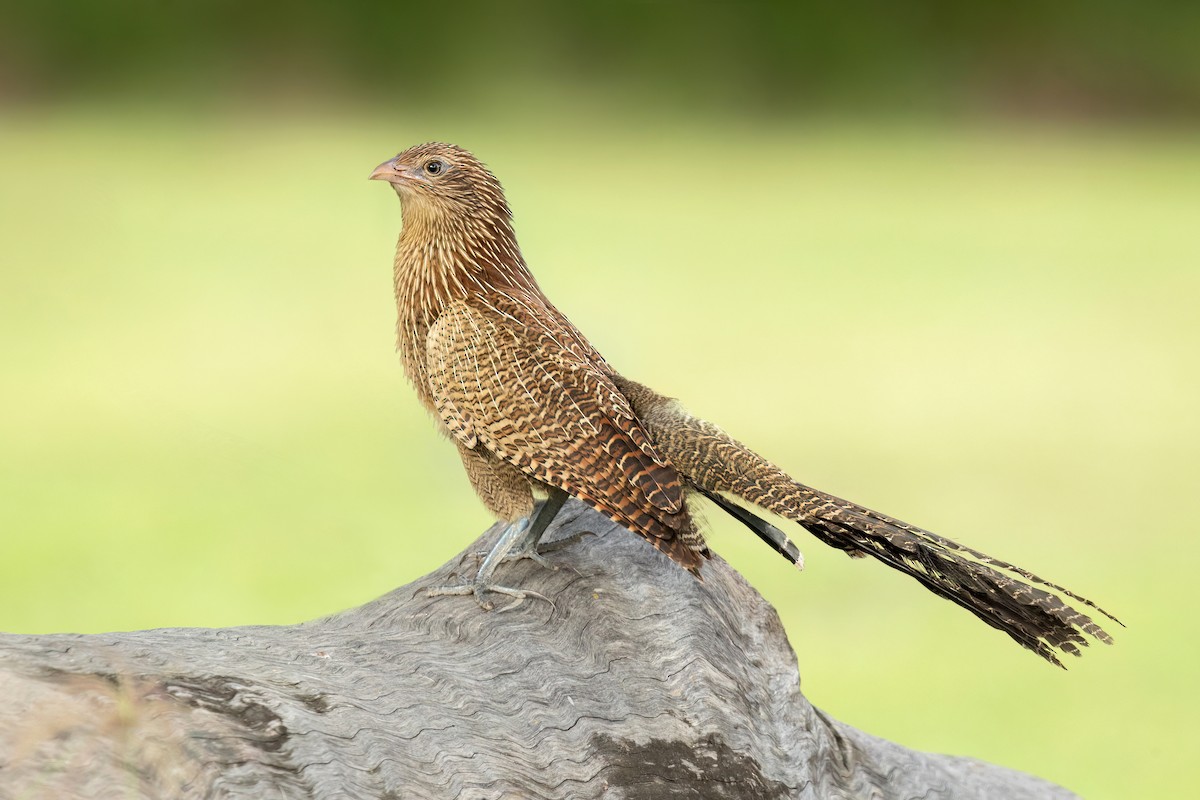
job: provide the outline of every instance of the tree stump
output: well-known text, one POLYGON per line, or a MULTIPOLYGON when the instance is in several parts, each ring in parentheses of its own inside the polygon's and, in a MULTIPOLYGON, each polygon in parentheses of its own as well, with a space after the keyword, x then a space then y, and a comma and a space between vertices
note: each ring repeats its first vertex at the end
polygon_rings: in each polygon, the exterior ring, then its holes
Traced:
POLYGON ((801 695, 796 660, 774 609, 719 557, 710 560, 700 583, 635 537, 574 501, 561 512, 549 538, 590 531, 550 555, 555 571, 525 561, 501 567, 503 581, 544 594, 552 603, 531 599, 506 612, 484 612, 470 596, 426 597, 426 588, 468 579, 500 530, 496 526, 440 570, 361 607, 302 625, 208 629, 170 629, 91 635, 0 636, 0 798, 261 798, 654 799, 697 798, 1069 798, 1073 794, 1048 782, 974 760, 915 752, 844 726, 816 709, 801 695))

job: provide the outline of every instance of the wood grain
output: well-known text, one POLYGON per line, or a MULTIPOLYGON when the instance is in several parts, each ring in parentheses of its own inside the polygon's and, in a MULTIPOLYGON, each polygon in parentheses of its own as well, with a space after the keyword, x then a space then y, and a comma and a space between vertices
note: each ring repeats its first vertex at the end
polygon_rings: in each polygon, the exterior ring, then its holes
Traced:
POLYGON ((502 567, 504 582, 544 593, 555 605, 531 600, 508 612, 482 612, 471 597, 425 597, 425 588, 468 578, 499 531, 495 527, 440 570, 359 608, 300 625, 209 629, 170 629, 91 635, 0 636, 0 798, 456 798, 463 800, 510 798, 656 798, 1069 798, 1072 793, 1032 777, 970 759, 918 753, 847 727, 810 705, 800 691, 796 660, 775 611, 718 556, 707 563, 700 583, 643 542, 573 500, 560 514, 550 537, 592 531, 549 555, 561 567, 551 572, 527 561, 502 567))

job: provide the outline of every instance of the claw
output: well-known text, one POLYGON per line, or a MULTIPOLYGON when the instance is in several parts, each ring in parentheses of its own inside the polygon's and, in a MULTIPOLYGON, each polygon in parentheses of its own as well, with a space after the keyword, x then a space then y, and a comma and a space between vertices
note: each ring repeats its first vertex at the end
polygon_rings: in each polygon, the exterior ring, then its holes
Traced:
POLYGON ((498 609, 497 613, 509 610, 523 603, 526 598, 531 597, 539 599, 548 603, 554 611, 556 608, 554 602, 547 597, 535 591, 529 590, 519 590, 501 586, 492 585, 487 587, 477 587, 477 599, 480 591, 488 591, 507 595, 515 598, 512 602, 498 609))
POLYGON ((521 604, 526 598, 531 597, 539 599, 549 603, 552 609, 556 608, 554 602, 540 593, 530 590, 522 590, 493 584, 475 583, 442 586, 438 587, 430 587, 426 592, 426 597, 443 596, 454 596, 473 595, 479 606, 486 611, 496 610, 500 612, 507 611, 521 604), (498 609, 486 596, 488 592, 507 595, 515 599, 511 602, 498 609))
POLYGON ((557 566, 547 559, 536 549, 531 549, 527 550, 514 551, 506 555, 501 563, 515 562, 524 559, 528 559, 533 561, 542 567, 551 570, 558 570, 557 566))
POLYGON ((514 608, 530 597, 543 600, 555 608, 553 601, 538 592, 507 587, 492 583, 491 579, 498 565, 507 561, 529 558, 543 567, 554 570, 558 568, 540 554, 562 545, 558 542, 543 550, 537 546, 541 536, 566 499, 566 492, 552 489, 548 498, 542 505, 533 521, 526 517, 511 523, 503 532, 492 549, 483 560, 473 581, 469 583, 428 588, 427 597, 442 596, 473 595, 481 608, 489 612, 496 607, 487 597, 488 593, 504 594, 515 599, 498 610, 505 611, 514 608))
POLYGON ((548 570, 556 571, 561 567, 546 558, 545 554, 551 553, 573 544, 585 535, 596 535, 592 531, 579 531, 568 536, 546 543, 528 545, 515 549, 503 557, 502 563, 515 562, 524 559, 528 559, 548 570))
POLYGON ((594 532, 585 530, 576 532, 548 543, 544 543, 537 547, 537 551, 538 555, 544 555, 558 550, 573 544, 586 535, 596 535, 594 532))

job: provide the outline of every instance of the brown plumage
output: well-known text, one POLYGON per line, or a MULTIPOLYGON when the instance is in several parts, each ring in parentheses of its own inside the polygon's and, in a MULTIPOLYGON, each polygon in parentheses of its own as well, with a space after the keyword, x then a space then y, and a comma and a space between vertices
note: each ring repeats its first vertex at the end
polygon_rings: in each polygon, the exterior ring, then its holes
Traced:
MULTIPOLYGON (((689 485, 711 493, 728 493, 800 524, 820 540, 854 557, 871 556, 914 578, 936 594, 954 602, 1048 660, 1061 666, 1055 650, 1080 656, 1079 647, 1088 645, 1084 633, 1111 645, 1112 638, 1086 614, 1074 608, 1049 589, 1117 620, 1087 599, 1030 572, 920 528, 803 485, 708 421, 691 416, 680 404, 640 384, 618 376, 616 383, 629 400, 662 454, 680 471, 689 485)), ((776 548, 795 563, 799 554, 777 530, 774 535, 783 541, 776 548)))
POLYGON ((500 183, 471 153, 450 144, 430 143, 409 149, 377 168, 371 177, 391 182, 402 201, 404 221, 394 264, 398 311, 398 343, 405 369, 420 398, 456 444, 473 487, 493 514, 511 524, 470 589, 483 604, 484 592, 497 591, 523 598, 527 593, 491 584, 490 575, 511 549, 535 558, 537 540, 566 495, 577 497, 637 534, 697 576, 708 551, 687 507, 688 494, 702 493, 751 529, 794 564, 802 560, 798 549, 776 528, 723 496, 729 494, 801 524, 819 539, 854 556, 869 555, 909 575, 1055 664, 1057 651, 1078 655, 1085 633, 1108 644, 1112 638, 1062 596, 1107 614, 1089 601, 1024 570, 921 529, 804 486, 708 422, 690 416, 679 404, 618 375, 541 291, 522 259, 500 183), (535 491, 551 496, 528 530, 535 491))
POLYGON ((547 299, 524 264, 511 224, 511 215, 498 180, 468 152, 452 145, 434 143, 413 147, 378 168, 372 176, 390 180, 402 200, 404 222, 395 257, 395 289, 398 307, 398 343, 405 369, 420 398, 458 445, 467 472, 485 504, 498 518, 512 522, 531 514, 534 488, 554 487, 581 499, 643 537, 682 566, 696 573, 707 550, 689 515, 679 474, 656 451, 628 402, 612 382, 613 371, 576 328, 547 299))

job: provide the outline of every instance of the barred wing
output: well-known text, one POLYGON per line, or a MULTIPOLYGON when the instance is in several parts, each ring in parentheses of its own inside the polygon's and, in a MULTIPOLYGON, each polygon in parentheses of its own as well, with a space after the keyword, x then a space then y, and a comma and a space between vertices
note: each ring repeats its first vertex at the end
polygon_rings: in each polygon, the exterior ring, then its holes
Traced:
POLYGON ((625 398, 598 363, 579 345, 585 340, 560 316, 536 307, 541 301, 533 295, 451 302, 431 328, 427 341, 427 369, 436 411, 453 436, 469 448, 482 447, 514 465, 534 479, 559 488, 587 502, 621 524, 647 538, 656 547, 690 570, 698 570, 702 545, 685 507, 680 474, 656 453, 650 439, 625 398))

